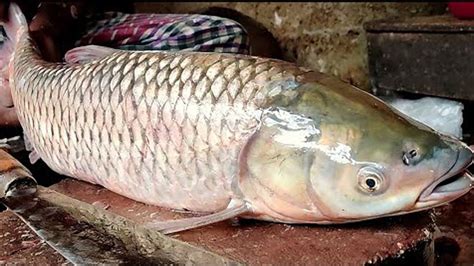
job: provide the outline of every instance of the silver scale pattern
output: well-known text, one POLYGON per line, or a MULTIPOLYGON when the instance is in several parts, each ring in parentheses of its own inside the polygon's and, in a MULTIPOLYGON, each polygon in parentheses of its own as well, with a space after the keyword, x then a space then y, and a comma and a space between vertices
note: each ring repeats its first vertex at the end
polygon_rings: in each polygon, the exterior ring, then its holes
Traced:
POLYGON ((37 153, 51 168, 59 173, 101 185, 120 194, 142 202, 172 208, 206 212, 219 210, 226 207, 232 195, 230 184, 238 174, 238 154, 248 138, 256 129, 268 89, 265 85, 267 81, 294 78, 304 71, 282 61, 224 54, 197 53, 118 52, 109 56, 80 65, 53 64, 42 61, 28 40, 23 40, 15 57, 14 99, 25 133, 37 153))

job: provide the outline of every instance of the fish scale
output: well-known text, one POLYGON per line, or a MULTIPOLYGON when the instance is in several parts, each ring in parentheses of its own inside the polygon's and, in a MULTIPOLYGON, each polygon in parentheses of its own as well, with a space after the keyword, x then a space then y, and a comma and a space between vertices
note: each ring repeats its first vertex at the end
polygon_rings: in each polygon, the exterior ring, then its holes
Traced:
MULTIPOLYGON (((20 122, 25 132, 26 147, 34 149, 29 159, 41 158, 56 172, 103 186, 122 195, 142 202, 169 208, 211 213, 207 215, 176 221, 154 221, 148 226, 165 233, 177 232, 236 217, 291 223, 346 223, 415 212, 438 206, 464 195, 472 188, 472 175, 465 170, 472 162, 474 154, 466 144, 442 134, 397 112, 379 99, 327 75, 300 68, 290 62, 239 55, 189 52, 124 51, 98 46, 77 47, 65 55, 67 63, 61 64, 48 63, 42 60, 27 36, 27 24, 17 5, 11 4, 5 29, 15 49, 9 68, 9 82, 20 122)), ((0 54, 11 51, 0 49, 0 54)))
POLYGON ((210 212, 225 208, 232 197, 231 183, 238 175, 238 156, 249 137, 256 131, 268 88, 263 85, 276 77, 280 79, 293 79, 304 71, 286 62, 242 56, 231 56, 224 54, 198 53, 136 52, 122 51, 82 64, 53 64, 42 61, 32 49, 27 40, 20 40, 20 46, 27 49, 14 58, 16 69, 14 81, 18 80, 13 95, 19 114, 19 118, 36 153, 55 171, 106 187, 116 192, 139 201, 171 208, 210 212), (29 77, 27 82, 21 77, 29 77))

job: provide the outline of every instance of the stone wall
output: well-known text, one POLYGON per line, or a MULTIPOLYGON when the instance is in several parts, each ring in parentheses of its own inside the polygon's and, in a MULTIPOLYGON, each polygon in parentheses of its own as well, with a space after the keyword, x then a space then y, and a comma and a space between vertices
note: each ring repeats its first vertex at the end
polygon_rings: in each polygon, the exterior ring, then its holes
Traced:
POLYGON ((417 16, 446 13, 446 5, 442 3, 334 3, 323 3, 319 2, 311 3, 285 3, 271 2, 267 3, 219 2, 179 2, 169 3, 163 2, 147 3, 135 3, 136 12, 181 13, 190 13, 194 11, 214 6, 232 8, 254 19, 263 25, 275 36, 284 52, 284 59, 312 69, 335 75, 363 89, 369 89, 365 31, 362 26, 365 22, 376 19, 417 16))

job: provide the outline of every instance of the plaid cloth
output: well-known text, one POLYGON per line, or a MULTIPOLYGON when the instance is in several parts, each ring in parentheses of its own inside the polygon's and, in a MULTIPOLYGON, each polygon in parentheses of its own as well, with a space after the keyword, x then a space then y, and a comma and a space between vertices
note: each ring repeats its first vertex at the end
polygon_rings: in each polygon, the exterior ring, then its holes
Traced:
POLYGON ((203 15, 185 14, 126 14, 118 12, 106 12, 101 14, 97 14, 92 18, 89 19, 90 23, 87 27, 86 33, 81 39, 76 42, 76 46, 92 44, 99 45, 128 50, 175 50, 213 52, 232 53, 249 54, 249 42, 246 30, 241 25, 234 21, 220 17, 203 15))

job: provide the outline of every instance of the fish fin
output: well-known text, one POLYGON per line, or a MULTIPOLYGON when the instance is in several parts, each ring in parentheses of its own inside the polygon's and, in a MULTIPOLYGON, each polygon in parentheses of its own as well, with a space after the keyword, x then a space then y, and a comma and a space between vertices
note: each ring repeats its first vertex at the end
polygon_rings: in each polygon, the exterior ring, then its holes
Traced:
POLYGON ((9 4, 7 20, 1 21, 6 34, 8 39, 8 41, 12 42, 16 44, 21 34, 28 32, 28 24, 26 19, 19 6, 15 3, 11 3, 9 4))
POLYGON ((85 63, 93 60, 102 58, 120 50, 108 47, 95 45, 85 45, 87 46, 82 46, 74 48, 65 53, 65 61, 70 64, 79 63, 85 63))
POLYGON ((30 163, 33 164, 37 162, 40 158, 39 154, 34 150, 34 148, 29 140, 28 136, 25 133, 23 138, 24 140, 24 145, 26 150, 29 151, 30 151, 29 156, 30 163))
POLYGON ((33 150, 33 151, 30 152, 29 157, 30 163, 33 164, 37 162, 40 158, 40 157, 37 152, 33 150))
POLYGON ((32 151, 33 149, 33 147, 30 141, 29 142, 29 137, 25 134, 23 134, 23 136, 25 148, 28 151, 32 151))
POLYGON ((9 100, 9 104, 2 103, 3 105, 8 106, 12 104, 12 99, 10 92, 9 75, 9 71, 10 61, 12 57, 19 38, 23 34, 28 32, 28 26, 27 21, 20 8, 16 3, 9 3, 8 14, 5 20, 1 20, 0 22, 3 27, 5 35, 4 40, 0 48, 0 78, 1 82, 0 87, 0 93, 2 96, 2 101, 9 100))
POLYGON ((251 211, 250 206, 246 203, 240 200, 237 204, 235 201, 231 201, 231 202, 227 208, 221 211, 214 213, 202 216, 189 218, 185 218, 176 220, 160 221, 149 222, 145 224, 146 227, 152 229, 157 230, 164 234, 169 234, 187 230, 196 228, 230 219, 251 211))

